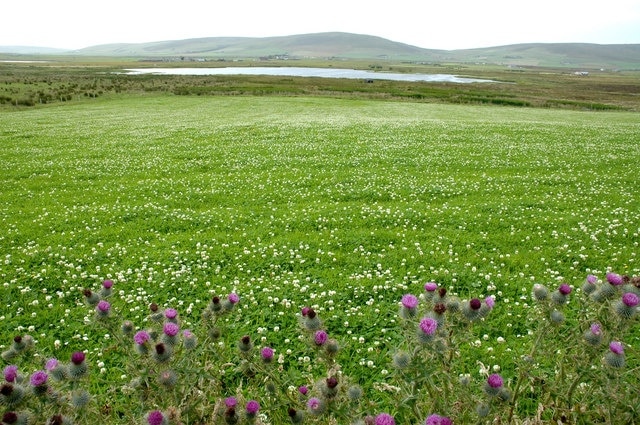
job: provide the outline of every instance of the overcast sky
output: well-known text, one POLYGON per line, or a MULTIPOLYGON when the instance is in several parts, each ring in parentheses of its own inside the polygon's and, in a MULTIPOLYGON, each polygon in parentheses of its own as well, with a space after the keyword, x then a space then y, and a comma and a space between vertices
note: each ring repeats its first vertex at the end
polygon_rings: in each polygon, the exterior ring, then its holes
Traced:
POLYGON ((88 0, 3 0, 1 8, 0 45, 53 47, 75 49, 100 44, 127 42, 131 43, 205 37, 232 36, 262 37, 336 31, 373 35, 424 48, 451 49, 483 47, 532 42, 584 42, 604 44, 619 43, 640 43, 640 0, 536 0, 528 1, 506 0, 327 0, 310 2, 287 0, 185 0, 166 2, 159 0, 115 0, 96 2, 88 0))

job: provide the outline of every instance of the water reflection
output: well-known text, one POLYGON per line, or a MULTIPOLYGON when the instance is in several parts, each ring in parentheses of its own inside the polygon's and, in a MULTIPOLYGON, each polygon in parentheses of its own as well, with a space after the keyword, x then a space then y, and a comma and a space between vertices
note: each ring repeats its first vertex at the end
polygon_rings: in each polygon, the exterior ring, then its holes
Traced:
POLYGON ((415 81, 436 82, 469 83, 486 82, 496 82, 492 80, 463 77, 449 74, 437 74, 399 73, 376 72, 363 70, 323 68, 288 67, 224 67, 220 68, 159 68, 127 69, 128 74, 193 75, 258 75, 281 76, 310 77, 339 78, 370 80, 388 80, 417 82, 415 81))

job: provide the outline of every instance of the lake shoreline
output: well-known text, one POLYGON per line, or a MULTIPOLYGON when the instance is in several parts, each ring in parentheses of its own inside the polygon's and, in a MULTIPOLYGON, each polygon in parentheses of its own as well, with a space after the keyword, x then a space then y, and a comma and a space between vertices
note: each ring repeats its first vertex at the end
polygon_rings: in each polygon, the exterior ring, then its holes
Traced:
POLYGON ((493 80, 472 78, 448 74, 392 73, 350 69, 291 67, 223 67, 221 68, 142 68, 124 69, 128 75, 154 74, 159 75, 192 75, 196 76, 217 75, 257 75, 303 77, 360 79, 370 82, 377 80, 385 80, 415 82, 437 82, 460 83, 497 83, 493 80))

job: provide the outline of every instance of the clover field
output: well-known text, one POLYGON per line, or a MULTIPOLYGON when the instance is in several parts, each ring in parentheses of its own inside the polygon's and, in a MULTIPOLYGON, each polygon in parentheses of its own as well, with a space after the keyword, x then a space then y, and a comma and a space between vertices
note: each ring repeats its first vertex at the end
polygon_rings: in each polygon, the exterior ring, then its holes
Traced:
MULTIPOLYGON (((241 297, 231 321, 232 339, 251 334, 257 345, 270 345, 281 357, 281 366, 296 376, 322 376, 324 365, 315 361, 299 336, 298 312, 307 305, 319 313, 329 334, 340 342, 339 360, 342 368, 382 410, 392 410, 391 398, 381 385, 392 373, 391 354, 402 341, 395 328, 402 294, 419 293, 430 280, 462 299, 492 296, 496 303, 490 317, 460 346, 463 357, 455 373, 478 376, 478 367, 495 367, 508 380, 516 380, 515 363, 531 343, 531 287, 538 282, 551 288, 566 282, 577 292, 589 273, 603 280, 607 271, 638 277, 640 230, 640 121, 636 112, 592 112, 302 97, 207 97, 144 95, 0 112, 0 278, 2 298, 0 344, 5 351, 15 335, 31 334, 40 353, 31 365, 50 357, 67 358, 76 350, 85 351, 92 371, 91 389, 103 406, 102 396, 128 403, 110 390, 132 379, 120 366, 124 358, 113 354, 114 334, 94 323, 95 308, 86 305, 81 292, 110 278, 119 301, 113 304, 113 315, 144 327, 150 303, 179 310, 183 328, 196 328, 212 296, 237 293, 241 297)), ((629 374, 638 373, 640 334, 636 327, 627 338, 629 374)), ((581 307, 567 311, 568 326, 581 307)))

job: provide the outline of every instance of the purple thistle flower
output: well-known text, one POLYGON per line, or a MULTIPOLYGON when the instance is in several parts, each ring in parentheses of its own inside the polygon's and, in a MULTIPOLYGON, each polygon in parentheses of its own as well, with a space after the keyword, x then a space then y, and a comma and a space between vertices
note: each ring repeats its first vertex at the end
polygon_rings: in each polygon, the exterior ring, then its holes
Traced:
POLYGON ((382 414, 377 415, 375 419, 375 425, 395 425, 395 419, 390 414, 384 413, 380 413, 382 414))
POLYGON ((443 303, 436 303, 433 308, 433 312, 440 316, 446 312, 447 308, 445 304, 443 303))
POLYGON ((109 313, 111 306, 109 302, 105 300, 100 300, 97 305, 96 308, 97 312, 100 313, 105 314, 109 313))
POLYGON ((623 284, 624 282, 622 276, 616 273, 614 273, 610 272, 606 274, 606 278, 609 283, 614 286, 618 286, 623 284))
POLYGON ((498 374, 491 374, 485 383, 484 388, 485 393, 492 397, 498 396, 502 390, 504 382, 502 377, 498 374))
POLYGON ((624 353, 624 348, 621 342, 617 341, 612 341, 609 346, 610 351, 615 354, 619 355, 623 355, 624 353))
POLYGON ((435 414, 431 414, 433 415, 428 416, 425 422, 425 425, 451 425, 452 423, 451 419, 435 414))
POLYGON ((273 360, 274 354, 274 350, 270 347, 263 347, 261 351, 261 356, 264 362, 270 362, 273 360))
POLYGON ((134 336, 134 340, 136 344, 141 345, 145 344, 148 340, 149 342, 150 337, 149 333, 145 331, 138 331, 134 336))
POLYGON ((252 416, 258 414, 256 413, 260 410, 260 406, 258 402, 254 400, 251 400, 247 402, 246 406, 246 410, 247 414, 252 416))
POLYGON ((30 384, 35 387, 38 387, 43 385, 47 383, 48 378, 48 374, 44 371, 41 370, 36 372, 31 375, 30 380, 30 384))
POLYGON ((401 301, 403 306, 408 309, 414 309, 417 307, 418 303, 418 299, 415 295, 411 294, 405 294, 404 296, 403 294, 401 301))
POLYGON ((481 308, 482 304, 480 300, 476 298, 474 298, 469 301, 469 305, 472 310, 478 310, 481 308))
POLYGON ((15 382, 18 376, 18 367, 15 365, 10 365, 6 367, 5 367, 3 371, 3 373, 4 377, 7 382, 15 382))
POLYGON ((493 308, 495 304, 495 298, 492 296, 488 296, 485 298, 485 302, 486 306, 490 309, 494 309, 493 308))
POLYGON ((5 412, 2 417, 2 420, 1 420, 3 424, 11 424, 18 423, 19 417, 17 413, 15 412, 5 412))
POLYGON ((113 281, 106 279, 108 280, 104 280, 102 284, 103 288, 107 289, 111 289, 113 285, 113 281))
POLYGON ((597 278, 593 275, 588 275, 584 282, 582 286, 582 289, 585 294, 590 295, 594 293, 597 289, 597 278))
POLYGON ((308 400, 307 405, 308 409, 312 412, 317 413, 321 411, 323 406, 323 404, 321 400, 315 397, 313 397, 308 400))
POLYGON ((437 287, 437 284, 434 282, 427 282, 424 286, 425 291, 429 292, 433 292, 436 291, 437 287))
POLYGON ((339 383, 337 378, 332 376, 332 377, 327 378, 325 382, 326 382, 327 387, 333 389, 337 387, 338 383, 339 383))
POLYGON ((177 318, 178 314, 177 310, 176 310, 172 308, 166 308, 164 312, 165 317, 170 320, 173 320, 177 318))
POLYGON ((176 336, 179 332, 179 326, 176 324, 172 322, 168 322, 163 325, 163 333, 168 336, 172 337, 176 336))
POLYGON ((424 334, 428 335, 432 335, 436 332, 438 325, 437 321, 434 319, 430 317, 426 317, 422 319, 421 318, 419 325, 420 328, 424 334))
POLYGON ((182 333, 183 337, 183 341, 184 347, 188 349, 192 349, 196 347, 197 345, 197 339, 196 335, 189 330, 184 330, 182 333))
POLYGON ((319 330, 315 332, 314 337, 314 341, 316 345, 320 346, 324 345, 327 342, 328 336, 325 330, 319 330))
POLYGON ((49 358, 45 364, 45 368, 47 371, 51 371, 55 369, 58 365, 59 363, 57 359, 55 358, 49 358))
POLYGON ((80 365, 84 362, 86 357, 84 352, 80 351, 77 351, 72 354, 71 358, 71 362, 76 365, 80 365))
POLYGON ((298 392, 302 395, 307 395, 308 391, 308 387, 307 387, 303 385, 298 388, 298 392))
POLYGON ((311 310, 310 307, 306 306, 301 309, 301 315, 304 317, 306 317, 309 311, 311 310))
POLYGON ((594 323, 590 325, 590 330, 593 335, 601 335, 602 331, 601 326, 599 323, 594 323))
POLYGON ((240 298, 239 297, 236 293, 231 293, 230 295, 229 293, 228 299, 231 304, 235 304, 238 303, 240 298))
POLYGON ((227 397, 224 402, 225 402, 225 406, 228 408, 234 408, 237 404, 237 399, 234 397, 227 397))
POLYGON ((638 296, 634 293, 629 292, 624 294, 622 298, 622 302, 628 307, 635 307, 639 304, 640 300, 638 296))
POLYGON ((565 296, 570 294, 572 290, 570 286, 568 284, 564 283, 563 284, 562 283, 558 289, 558 290, 562 295, 566 295, 565 296))
POLYGON ((71 365, 69 365, 68 372, 71 379, 78 379, 86 375, 88 371, 88 367, 85 361, 86 356, 84 352, 80 351, 77 351, 72 354, 71 359, 71 365))
POLYGON ((498 374, 493 374, 489 376, 487 380, 487 384, 492 388, 501 388, 503 385, 503 378, 498 374))
POLYGON ((147 423, 150 425, 162 425, 167 423, 166 417, 165 416, 162 412, 158 410, 150 411, 147 415, 147 423))
POLYGON ((604 359, 606 363, 610 366, 614 368, 620 368, 624 367, 625 363, 624 348, 621 342, 617 341, 612 341, 609 346, 610 351, 606 353, 604 359))

